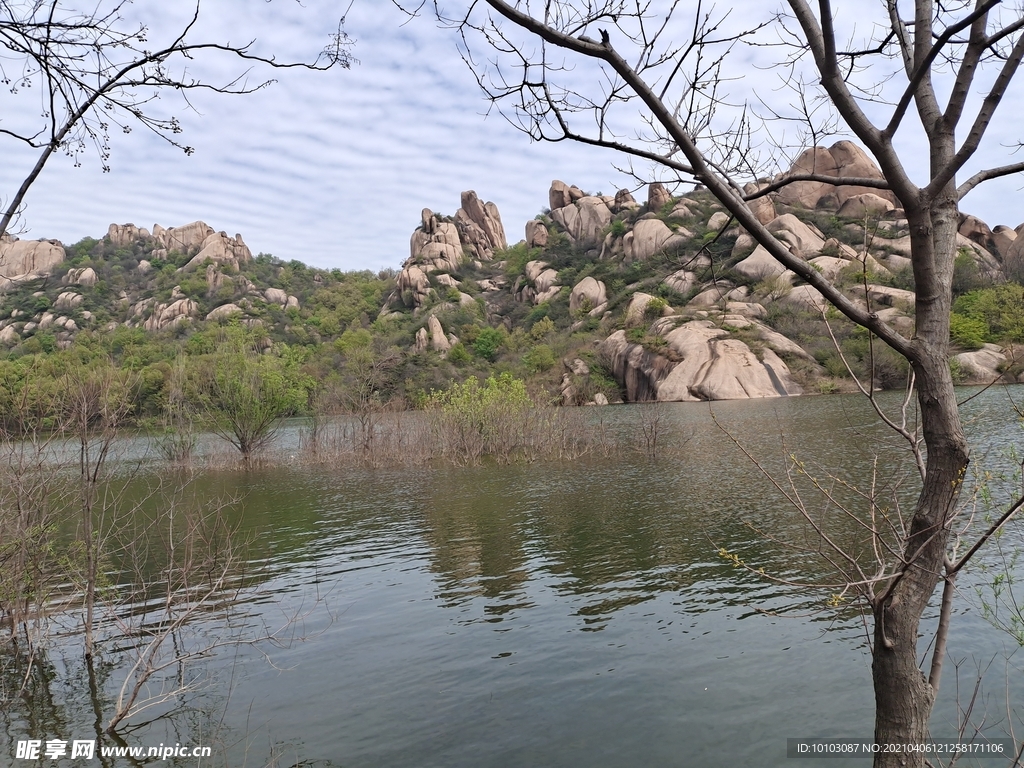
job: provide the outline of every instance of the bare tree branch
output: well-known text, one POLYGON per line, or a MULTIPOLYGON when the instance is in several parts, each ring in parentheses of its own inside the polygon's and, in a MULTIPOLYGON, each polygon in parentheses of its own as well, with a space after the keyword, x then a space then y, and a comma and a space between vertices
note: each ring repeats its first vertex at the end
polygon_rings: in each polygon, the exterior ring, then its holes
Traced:
POLYGON ((100 2, 89 13, 67 8, 62 0, 0 5, 0 84, 7 86, 12 97, 24 89, 35 88, 44 94, 45 109, 39 126, 0 129, 0 135, 42 151, 0 216, 0 235, 4 234, 22 206, 27 193, 53 155, 59 151, 71 156, 77 165, 88 143, 96 146, 104 170, 109 170, 111 124, 128 133, 133 123, 144 126, 175 147, 191 155, 192 148, 180 142, 181 125, 175 117, 164 118, 145 111, 160 90, 187 91, 201 89, 227 94, 249 94, 268 86, 271 79, 248 85, 245 72, 226 83, 209 83, 188 75, 187 64, 208 54, 227 53, 245 62, 281 69, 296 67, 317 70, 351 66, 350 40, 340 27, 322 53, 309 62, 280 62, 273 57, 252 53, 250 43, 241 46, 215 42, 189 42, 199 23, 200 5, 197 1, 189 19, 167 45, 149 50, 147 28, 129 26, 121 16, 124 1, 100 2), (179 75, 171 71, 176 64, 182 68, 179 75))

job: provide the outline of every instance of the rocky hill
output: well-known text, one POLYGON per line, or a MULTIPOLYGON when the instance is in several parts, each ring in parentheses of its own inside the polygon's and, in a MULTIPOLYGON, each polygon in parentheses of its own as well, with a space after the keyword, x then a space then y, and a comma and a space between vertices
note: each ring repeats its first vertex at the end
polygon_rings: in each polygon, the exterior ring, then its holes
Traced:
MULTIPOLYGON (((626 189, 611 195, 591 194, 554 180, 544 214, 524 224, 523 239, 510 247, 497 206, 466 191, 452 217, 424 210, 411 236, 409 257, 398 272, 377 274, 317 270, 264 255, 254 258, 240 235, 231 237, 200 222, 174 228, 111 225, 103 240, 88 239, 67 248, 55 241, 0 241, 0 345, 10 360, 121 334, 145 333, 158 348, 150 365, 199 348, 222 326, 246 327, 266 350, 275 344, 302 348, 307 365, 323 378, 342 369, 357 348, 389 361, 383 389, 410 402, 422 391, 468 375, 507 370, 529 379, 536 395, 573 403, 655 399, 665 401, 770 397, 852 389, 850 371, 877 387, 901 386, 907 374, 901 360, 828 308, 817 291, 783 268, 731 221, 720 205, 700 189, 676 198, 661 183, 650 184, 641 203, 626 189)), ((914 298, 907 224, 893 197, 885 191, 801 181, 758 199, 756 214, 780 239, 843 289, 909 335, 914 330, 914 298)), ((1024 332, 1004 319, 1024 271, 1024 238, 1007 226, 990 227, 974 216, 962 217, 955 291, 963 296, 954 314, 954 373, 965 382, 1017 377, 1013 345, 1024 332)), ((856 145, 841 142, 804 152, 792 170, 814 168, 841 176, 881 177, 876 167, 856 145)))

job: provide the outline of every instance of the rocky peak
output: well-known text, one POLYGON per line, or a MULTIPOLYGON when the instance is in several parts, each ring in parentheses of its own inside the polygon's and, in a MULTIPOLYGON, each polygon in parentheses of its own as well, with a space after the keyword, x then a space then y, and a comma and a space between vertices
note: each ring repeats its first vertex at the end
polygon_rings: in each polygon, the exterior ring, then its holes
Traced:
POLYGON ((462 241, 469 255, 477 259, 487 261, 492 260, 494 251, 507 248, 506 236, 497 207, 493 202, 481 202, 474 190, 461 193, 461 206, 455 215, 455 221, 459 228, 462 241))
MULTIPOLYGON (((795 174, 820 174, 842 178, 867 178, 883 180, 883 175, 872 159, 858 146, 849 141, 840 141, 828 148, 816 147, 808 149, 799 155, 789 172, 777 178, 780 179, 795 174)), ((810 209, 826 207, 838 210, 848 199, 869 193, 895 206, 899 204, 891 190, 857 186, 839 186, 817 181, 797 181, 782 188, 776 194, 776 202, 810 209)))
POLYGON ((238 233, 231 239, 224 231, 215 233, 211 232, 202 242, 198 252, 183 269, 189 269, 200 265, 208 260, 220 265, 230 265, 237 269, 240 264, 250 261, 252 257, 251 252, 238 233))
POLYGON ((152 236, 168 251, 176 250, 186 254, 193 253, 202 247, 207 238, 214 233, 214 229, 201 220, 179 227, 174 227, 166 229, 158 224, 154 225, 152 236))
POLYGON ((120 247, 129 246, 139 240, 147 240, 153 237, 147 229, 137 227, 131 223, 120 225, 112 223, 108 228, 107 237, 113 245, 120 247))
POLYGON ((418 310, 430 295, 432 273, 452 273, 457 270, 465 257, 480 261, 492 261, 495 250, 507 248, 507 242, 498 207, 492 202, 482 202, 473 190, 461 193, 461 206, 451 221, 446 221, 428 208, 421 210, 421 222, 410 238, 410 254, 397 278, 396 288, 382 308, 382 313, 404 306, 418 310))

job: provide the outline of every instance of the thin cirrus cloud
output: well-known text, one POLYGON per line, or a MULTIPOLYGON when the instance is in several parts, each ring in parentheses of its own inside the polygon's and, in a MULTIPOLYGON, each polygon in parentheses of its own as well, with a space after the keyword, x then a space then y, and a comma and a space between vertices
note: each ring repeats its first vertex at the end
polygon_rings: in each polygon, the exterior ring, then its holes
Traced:
MULTIPOLYGON (((353 51, 359 62, 350 69, 319 73, 254 67, 247 77, 252 85, 274 77, 275 84, 245 97, 192 92, 187 106, 174 94, 165 94, 152 106, 182 119, 184 142, 196 148, 190 158, 143 130, 113 137, 112 172, 102 174, 97 157, 87 155, 80 169, 64 158, 54 158, 28 196, 23 237, 49 237, 72 243, 86 236, 101 237, 110 223, 175 226, 200 218, 219 230, 242 234, 252 250, 323 267, 349 269, 396 267, 408 256, 408 240, 423 207, 451 215, 458 206, 461 191, 470 189, 498 204, 511 242, 522 238, 524 224, 547 204, 547 188, 554 177, 606 195, 635 182, 612 167, 620 158, 601 150, 571 144, 534 144, 489 107, 457 51, 454 35, 421 18, 410 22, 388 2, 355 2, 345 25, 356 41, 353 51)), ((337 26, 338 4, 328 1, 247 3, 242 0, 224 0, 203 6, 202 36, 212 40, 255 41, 253 51, 286 60, 310 59, 337 26)), ((979 191, 967 199, 974 211, 993 224, 1023 217, 1004 184, 1001 190, 979 191)), ((35 156, 8 144, 0 171, 0 198, 9 196, 32 164, 35 156)), ((183 4, 138 3, 130 10, 146 16, 152 30, 180 29, 183 4)), ((236 58, 199 57, 189 65, 208 82, 228 82, 242 71, 236 58)), ((778 76, 740 60, 749 89, 771 93, 778 76)), ((37 107, 29 99, 3 97, 4 114, 37 107)), ((582 65, 567 77, 586 78, 582 65)))

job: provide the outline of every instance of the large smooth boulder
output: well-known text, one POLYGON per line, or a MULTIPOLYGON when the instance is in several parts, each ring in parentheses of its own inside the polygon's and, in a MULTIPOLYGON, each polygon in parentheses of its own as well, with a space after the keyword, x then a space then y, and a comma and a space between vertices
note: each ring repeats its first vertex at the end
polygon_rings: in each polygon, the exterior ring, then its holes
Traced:
POLYGON ((646 261, 652 256, 668 248, 679 246, 686 242, 685 238, 674 232, 662 221, 655 218, 639 220, 634 226, 633 230, 625 235, 623 239, 624 254, 627 261, 646 261))
POLYGON ((710 218, 707 224, 708 230, 718 231, 725 227, 730 221, 730 215, 723 211, 716 211, 710 218))
POLYGON ((697 275, 692 271, 682 269, 671 274, 664 279, 664 284, 677 293, 685 296, 690 293, 697 284, 697 275))
POLYGON ((571 205, 552 210, 550 215, 552 219, 562 226, 574 241, 581 245, 592 245, 599 242, 605 228, 611 223, 612 213, 606 202, 602 198, 591 196, 581 198, 571 205))
POLYGON ((666 205, 672 201, 672 197, 663 184, 659 182, 654 182, 648 185, 648 197, 647 206, 649 211, 656 212, 660 212, 666 205))
POLYGON ((630 301, 625 311, 625 321, 627 325, 635 326, 644 322, 648 307, 654 299, 652 295, 638 291, 631 296, 630 301))
POLYGON ((1000 369, 1006 364, 1006 358, 1001 347, 991 344, 985 344, 982 349, 974 351, 961 353, 954 356, 954 360, 960 365, 961 369, 968 381, 980 383, 987 383, 998 380, 1002 376, 1000 369))
POLYGON ((201 248, 209 236, 215 233, 212 227, 200 220, 180 227, 164 228, 158 224, 154 225, 152 236, 168 251, 177 251, 187 254, 201 248))
MULTIPOLYGON (((771 194, 766 194, 748 201, 748 205, 754 214, 762 224, 767 224, 777 217, 776 209, 771 194)), ((745 195, 753 194, 761 190, 768 183, 760 184, 751 182, 745 185, 743 189, 745 195)))
POLYGON ((983 221, 977 217, 969 214, 961 214, 961 220, 959 228, 959 234, 976 243, 988 251, 994 253, 999 253, 993 230, 983 221))
POLYGON ((1013 242, 1017 239, 1017 235, 1016 231, 1004 225, 997 225, 992 231, 993 242, 996 251, 1001 259, 1005 259, 1007 253, 1013 242))
POLYGON ((1024 238, 1019 235, 1010 243, 1003 260, 1003 265, 1006 275, 1009 279, 1019 281, 1024 279, 1024 238))
MULTIPOLYGON (((876 164, 860 146, 848 140, 841 140, 832 145, 829 150, 836 163, 838 174, 841 178, 864 178, 884 180, 884 176, 876 164)), ((848 199, 863 194, 871 194, 879 196, 896 206, 898 202, 893 192, 886 189, 848 185, 834 186, 833 193, 840 207, 848 199)))
POLYGON ((744 342, 708 321, 694 320, 663 333, 676 361, 647 351, 640 345, 628 342, 623 331, 617 331, 602 343, 601 350, 611 362, 614 375, 625 386, 628 400, 690 401, 776 397, 802 393, 799 386, 794 382, 787 366, 771 349, 764 349, 760 360, 744 342))
POLYGON ((208 321, 218 321, 226 318, 232 315, 243 311, 239 306, 233 303, 229 303, 217 307, 207 314, 205 319, 208 321))
POLYGON ((225 232, 216 232, 208 235, 203 241, 197 254, 182 269, 194 268, 208 261, 221 265, 229 265, 236 269, 242 264, 249 262, 252 258, 251 252, 239 233, 230 238, 225 232))
POLYGON ((820 232, 810 226, 791 214, 785 214, 775 219, 767 225, 767 229, 771 232, 781 241, 787 245, 791 253, 805 259, 809 259, 820 254, 825 242, 820 232))
POLYGON ((549 239, 549 233, 547 227, 542 220, 533 219, 527 222, 525 226, 525 238, 527 247, 533 248, 536 247, 543 248, 547 246, 549 239))
MULTIPOLYGON (((12 279, 23 276, 34 275, 43 276, 51 273, 56 266, 63 262, 66 256, 64 249, 59 241, 49 240, 28 241, 18 240, 0 240, 0 277, 12 279)), ((6 280, 0 280, 0 283, 6 283, 6 280)))
MULTIPOLYGON (((833 189, 832 185, 825 182, 813 181, 795 181, 781 188, 776 194, 776 201, 781 204, 813 209, 817 207, 819 201, 833 189)), ((817 174, 828 176, 838 176, 838 168, 832 155, 825 147, 813 147, 802 152, 794 162, 786 176, 817 174)))
POLYGON ((547 262, 539 260, 532 260, 527 262, 524 268, 524 272, 526 276, 531 282, 535 282, 542 272, 549 268, 549 264, 547 262))
POLYGON ((540 272, 534 279, 534 287, 539 294, 547 292, 549 289, 558 284, 558 275, 557 271, 551 268, 547 268, 540 272))
POLYGON ((585 308, 590 311, 606 303, 607 299, 606 286, 603 282, 589 276, 584 278, 575 285, 570 293, 569 306, 572 312, 585 308))
MULTIPOLYGON (((863 178, 885 180, 875 163, 859 146, 848 141, 839 141, 830 148, 814 147, 804 151, 796 160, 790 170, 778 178, 800 174, 817 174, 840 178, 863 178)), ((816 181, 798 181, 785 186, 776 193, 776 202, 811 209, 821 206, 838 208, 850 198, 865 194, 873 194, 896 206, 898 202, 890 190, 871 187, 839 185, 816 181)))
POLYGON ((867 217, 874 218, 881 217, 895 209, 893 203, 873 193, 861 193, 847 198, 839 207, 837 215, 842 218, 860 220, 867 217))
POLYGON ((269 288, 264 291, 264 297, 268 303, 277 304, 284 306, 287 304, 288 295, 284 290, 276 288, 269 288))
POLYGON ((901 305, 911 309, 915 305, 916 297, 914 292, 907 290, 872 284, 867 285, 867 293, 869 300, 877 304, 892 307, 901 305))
POLYGON ((786 271, 785 267, 762 246, 758 245, 750 256, 733 266, 734 271, 750 280, 759 281, 782 274, 786 271))
POLYGON ((139 240, 147 240, 152 237, 150 233, 147 229, 137 227, 131 223, 120 225, 111 223, 108 228, 107 237, 114 246, 122 247, 131 245, 139 240))
POLYGON ((428 319, 427 327, 432 347, 434 351, 441 353, 446 353, 451 349, 451 344, 446 336, 441 323, 436 316, 432 315, 428 319))

